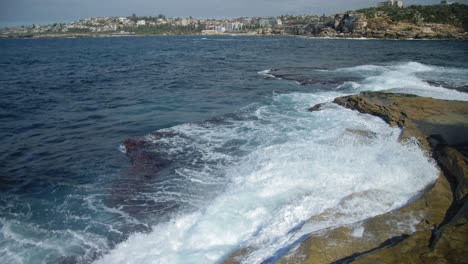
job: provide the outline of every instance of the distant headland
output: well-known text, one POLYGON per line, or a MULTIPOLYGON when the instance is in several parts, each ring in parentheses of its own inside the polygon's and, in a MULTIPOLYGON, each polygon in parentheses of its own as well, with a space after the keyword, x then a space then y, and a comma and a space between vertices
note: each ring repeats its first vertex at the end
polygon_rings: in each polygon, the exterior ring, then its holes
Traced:
POLYGON ((330 16, 305 15, 299 16, 286 15, 274 17, 244 17, 229 19, 202 19, 190 17, 186 18, 169 18, 161 14, 154 16, 138 16, 134 14, 127 17, 109 17, 89 18, 67 23, 57 23, 46 25, 37 25, 0 28, 0 38, 33 38, 131 36, 166 35, 213 35, 217 34, 260 35, 294 35, 316 37, 357 38, 406 39, 468 39, 468 5, 443 1, 439 4, 422 6, 416 5, 405 7, 403 1, 387 0, 374 7, 347 12, 330 16))

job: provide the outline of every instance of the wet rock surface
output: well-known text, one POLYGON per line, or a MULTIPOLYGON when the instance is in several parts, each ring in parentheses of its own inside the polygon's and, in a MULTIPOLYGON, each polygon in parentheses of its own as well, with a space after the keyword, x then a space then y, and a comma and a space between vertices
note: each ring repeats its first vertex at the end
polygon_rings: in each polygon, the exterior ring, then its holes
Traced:
POLYGON ((155 132, 145 137, 137 138, 129 138, 124 141, 125 151, 127 155, 130 159, 132 163, 132 175, 136 175, 139 177, 153 177, 157 176, 158 172, 170 165, 170 161, 165 157, 159 153, 153 150, 159 147, 158 143, 155 143, 157 139, 174 137, 177 135, 172 132, 155 132))
MULTIPOLYGON (((441 175, 433 188, 420 199, 406 207, 391 214, 397 214, 405 212, 423 212, 423 218, 416 228, 416 232, 402 235, 408 235, 402 241, 390 246, 378 247, 349 261, 360 263, 468 263, 468 247, 467 201, 468 160, 466 154, 466 148, 468 141, 468 102, 447 101, 407 95, 376 93, 364 93, 360 95, 345 97, 335 99, 335 103, 361 112, 380 116, 390 124, 404 129, 403 140, 409 137, 415 137, 427 151, 431 153, 441 169, 441 175)), ((372 218, 369 222, 376 221, 372 218)))
MULTIPOLYGON (((433 157, 440 167, 440 175, 436 182, 419 198, 403 208, 359 222, 344 226, 334 227, 310 234, 278 259, 275 263, 468 263, 468 219, 467 192, 468 166, 467 151, 468 135, 465 130, 468 126, 468 102, 439 100, 411 95, 371 92, 358 95, 336 98, 335 103, 344 107, 380 117, 392 126, 399 126, 402 130, 401 141, 415 138, 426 152, 433 157)), ((242 248, 227 258, 224 263, 240 263, 243 256, 249 254, 249 249, 242 248)), ((312 223, 326 217, 330 217, 329 211, 307 220, 312 223)), ((371 136, 362 131, 350 131, 348 132, 371 136)), ((311 110, 319 110, 322 106, 318 105, 311 110)))

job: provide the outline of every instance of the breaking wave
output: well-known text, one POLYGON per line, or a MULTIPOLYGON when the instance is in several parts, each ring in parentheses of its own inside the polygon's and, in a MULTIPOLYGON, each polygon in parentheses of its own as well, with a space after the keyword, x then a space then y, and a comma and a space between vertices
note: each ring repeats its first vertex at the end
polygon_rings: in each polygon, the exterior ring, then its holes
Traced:
MULTIPOLYGON (((311 105, 332 101, 335 97, 367 91, 403 92, 451 100, 467 100, 468 70, 460 68, 435 66, 429 64, 466 65, 460 55, 466 53, 463 42, 446 43, 432 42, 425 53, 405 42, 359 41, 304 40, 295 38, 251 38, 209 37, 200 40, 189 37, 117 39, 76 39, 76 45, 59 45, 63 40, 36 40, 45 43, 41 49, 30 41, 11 40, 0 59, 6 67, 0 73, 2 96, 2 138, 0 190, 0 263, 218 263, 238 248, 248 249, 241 260, 245 263, 269 263, 306 235, 334 226, 347 225, 399 208, 420 195, 437 177, 437 167, 414 142, 399 143, 400 130, 390 127, 378 118, 357 113, 329 103, 319 112, 306 112, 311 105), (141 154, 120 144, 123 138, 156 129, 165 128, 144 137, 141 154), (428 63, 406 62, 374 64, 370 62, 416 58, 428 63), (445 52, 433 57, 434 50, 442 47, 445 52), (375 55, 368 47, 388 53, 375 55), (134 163, 129 169, 126 154, 134 163)), ((356 228, 352 234, 359 237, 364 230, 356 228)))
POLYGON ((457 100, 468 101, 468 89, 467 82, 468 70, 464 69, 449 67, 443 67, 428 65, 417 62, 407 62, 405 63, 396 63, 385 65, 363 65, 346 68, 340 68, 332 70, 320 69, 311 69, 305 72, 301 68, 302 74, 285 70, 278 69, 261 71, 259 74, 266 77, 289 80, 302 85, 332 84, 337 80, 344 80, 343 82, 334 87, 327 86, 321 89, 329 90, 334 89, 339 90, 346 94, 350 94, 367 91, 382 91, 396 93, 406 93, 446 100, 457 100))
POLYGON ((367 65, 339 69, 332 71, 335 74, 343 73, 357 75, 363 79, 359 81, 347 82, 337 87, 337 89, 343 89, 346 91, 354 91, 358 92, 365 91, 383 91, 399 93, 406 93, 446 100, 457 100, 468 101, 468 94, 455 89, 464 87, 467 82, 468 70, 464 69, 450 68, 433 66, 415 62, 409 62, 407 63, 401 63, 387 66, 367 65))
POLYGON ((262 263, 283 247, 292 243, 306 232, 313 232, 327 227, 352 223, 399 208, 415 197, 437 178, 437 170, 434 164, 413 141, 402 145, 398 140, 400 130, 389 126, 378 118, 361 114, 336 106, 331 106, 320 112, 310 113, 305 110, 310 104, 329 101, 343 93, 335 91, 316 93, 295 93, 276 95, 269 101, 243 109, 234 117, 227 117, 219 121, 177 126, 165 131, 178 136, 158 138, 146 137, 153 144, 166 147, 155 151, 183 157, 189 162, 175 170, 186 179, 186 191, 177 194, 182 200, 192 189, 204 193, 198 205, 192 210, 181 212, 169 221, 153 226, 150 233, 133 235, 102 258, 96 263, 216 263, 241 246, 252 250, 243 261, 247 263, 262 263), (300 228, 305 220, 325 212, 330 213, 323 220, 307 225, 307 231, 300 228), (198 155, 183 155, 188 150, 198 155))

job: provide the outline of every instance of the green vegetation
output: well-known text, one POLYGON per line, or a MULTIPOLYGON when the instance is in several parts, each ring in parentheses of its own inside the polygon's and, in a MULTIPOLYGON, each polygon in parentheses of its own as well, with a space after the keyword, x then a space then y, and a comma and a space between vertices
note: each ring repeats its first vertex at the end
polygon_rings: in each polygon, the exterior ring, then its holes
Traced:
POLYGON ((160 14, 155 17, 151 16, 138 16, 135 14, 131 14, 133 15, 126 17, 130 20, 134 22, 137 22, 139 20, 151 21, 155 22, 159 19, 164 19, 167 17, 163 14, 160 14))
POLYGON ((67 33, 76 34, 85 33, 89 33, 91 32, 90 29, 86 28, 69 28, 67 32, 67 33))
POLYGON ((355 11, 364 14, 369 18, 378 17, 385 14, 394 21, 405 21, 413 23, 422 23, 420 22, 436 23, 451 24, 457 26, 461 26, 466 30, 468 30, 468 5, 462 4, 454 4, 450 5, 424 5, 426 6, 414 5, 405 8, 391 7, 368 8, 355 11))

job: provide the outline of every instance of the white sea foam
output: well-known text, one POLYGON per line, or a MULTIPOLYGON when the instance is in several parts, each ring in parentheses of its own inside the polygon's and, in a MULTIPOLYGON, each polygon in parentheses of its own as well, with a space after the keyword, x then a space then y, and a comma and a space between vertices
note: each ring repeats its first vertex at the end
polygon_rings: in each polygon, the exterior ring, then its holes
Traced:
MULTIPOLYGON (((364 91, 384 91, 400 93, 406 93, 439 99, 468 101, 468 93, 464 93, 453 89, 448 89, 442 86, 431 85, 421 77, 430 75, 437 76, 443 80, 442 76, 447 75, 454 74, 458 76, 462 74, 468 75, 468 71, 460 69, 431 66, 416 62, 409 62, 407 63, 400 63, 386 66, 370 65, 365 65, 348 68, 338 69, 332 72, 337 75, 341 72, 356 74, 358 76, 363 77, 363 81, 351 82, 347 82, 337 88, 340 89, 344 88, 354 90, 359 92, 364 91)), ((466 76, 460 83, 467 82, 466 76)))
POLYGON ((272 74, 271 73, 271 69, 266 69, 268 70, 263 70, 258 72, 258 74, 264 76, 264 77, 273 78, 278 78, 272 74))
POLYGON ((127 150, 124 144, 119 144, 118 148, 121 153, 126 153, 127 151, 127 150))
MULTIPOLYGON (((196 138, 196 141, 184 141, 192 149, 202 149, 200 159, 217 171, 223 171, 226 189, 194 212, 182 213, 168 222, 153 226, 153 232, 146 234, 135 234, 96 262, 103 263, 216 263, 240 246, 247 246, 254 251, 244 259, 244 263, 259 263, 274 255, 277 250, 293 243, 303 234, 332 226, 350 224, 401 207, 437 178, 437 171, 435 166, 414 143, 402 144, 398 142, 399 129, 391 128, 378 118, 341 108, 328 108, 320 112, 309 113, 304 110, 312 104, 331 100, 340 93, 331 93, 317 94, 294 93, 285 95, 275 95, 272 102, 246 114, 242 119, 231 121, 223 125, 183 125, 172 129, 184 136, 164 140, 181 140, 185 138, 196 138), (238 152, 249 153, 241 156, 220 152, 226 142, 239 141, 238 152), (324 217, 322 221, 310 222, 302 228, 296 228, 311 217, 325 212, 342 217, 324 217), (351 132, 357 130, 369 131, 377 135, 370 137, 351 132)), ((195 183, 221 180, 205 169, 184 170, 184 177, 194 179, 195 183)))
MULTIPOLYGON (((114 207, 108 207, 103 201, 102 196, 109 195, 100 193, 92 194, 87 192, 86 195, 78 194, 70 194, 63 200, 58 203, 54 210, 44 210, 45 213, 53 213, 57 215, 65 215, 66 221, 74 223, 87 223, 78 227, 64 226, 60 229, 61 221, 40 223, 32 223, 24 220, 35 216, 28 201, 22 200, 15 197, 9 199, 4 197, 1 202, 8 200, 6 206, 2 207, 4 215, 13 215, 19 220, 4 217, 0 217, 0 243, 2 247, 0 254, 1 263, 60 263, 72 258, 80 263, 87 263, 95 259, 96 254, 102 254, 111 248, 108 240, 103 233, 118 237, 124 237, 123 230, 127 227, 141 225, 143 224, 125 212, 114 207), (80 213, 84 211, 89 214, 74 214, 68 209, 70 205, 80 206, 80 213), (108 217, 118 220, 109 224, 108 217), (53 225, 57 227, 52 231, 48 225, 53 225)), ((80 186, 84 189, 94 189, 93 184, 80 186)))
POLYGON ((319 37, 301 36, 297 36, 297 38, 306 39, 313 39, 311 40, 318 39, 336 40, 375 40, 378 38, 374 38, 358 37, 319 37))
POLYGON ((108 247, 107 240, 100 236, 84 231, 74 231, 69 229, 52 231, 44 229, 37 225, 13 220, 7 221, 0 219, 1 229, 1 237, 3 241, 9 241, 8 246, 4 247, 0 251, 0 256, 2 259, 3 263, 21 263, 28 262, 33 263, 42 260, 42 263, 53 263, 72 254, 77 256, 76 260, 86 262, 92 259, 92 254, 96 253, 95 249, 106 250, 108 247))
POLYGON ((361 225, 357 226, 355 226, 352 233, 350 234, 354 237, 356 237, 361 238, 362 237, 365 230, 365 228, 361 225))

